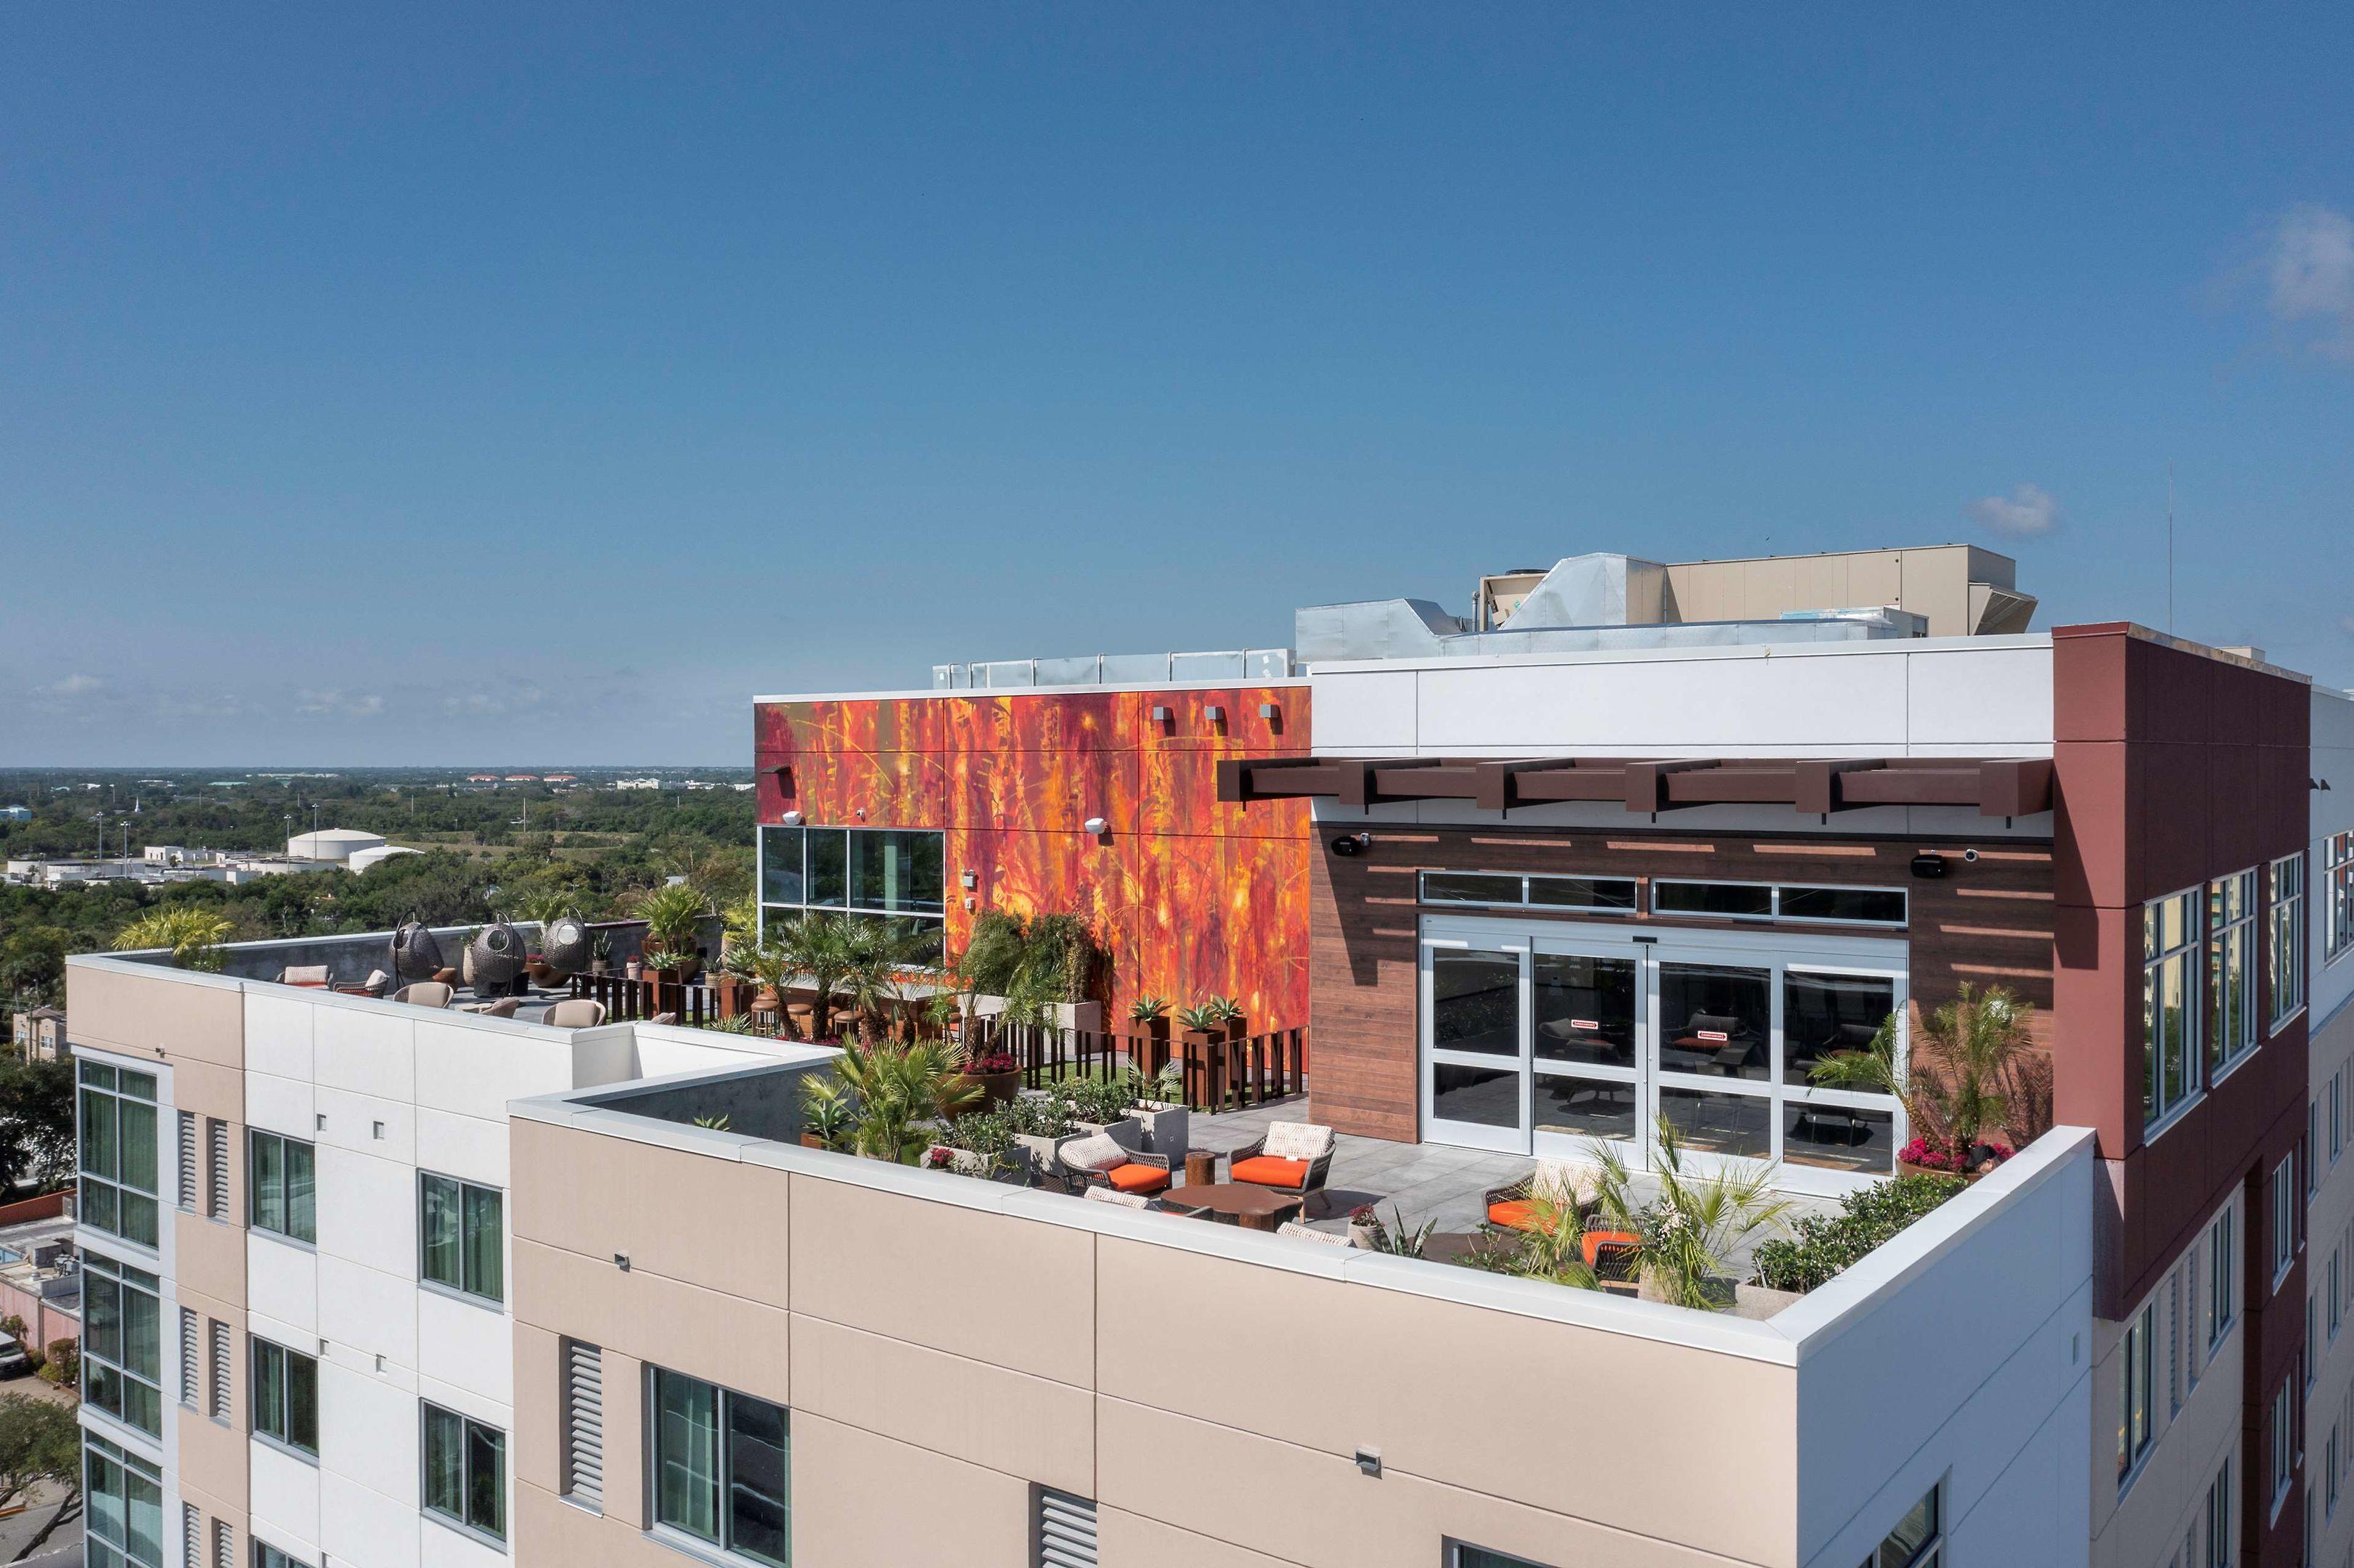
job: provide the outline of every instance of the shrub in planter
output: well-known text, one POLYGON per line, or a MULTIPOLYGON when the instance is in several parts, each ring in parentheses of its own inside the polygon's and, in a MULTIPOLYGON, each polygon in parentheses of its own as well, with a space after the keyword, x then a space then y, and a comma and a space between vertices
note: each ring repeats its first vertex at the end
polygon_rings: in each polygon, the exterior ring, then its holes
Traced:
POLYGON ((1753 1253, 1759 1284, 1776 1290, 1808 1291, 1822 1285, 1963 1190, 1960 1183, 1940 1175, 1907 1175, 1849 1194, 1838 1214, 1809 1214, 1792 1223, 1792 1236, 1763 1241, 1753 1253))
POLYGON ((48 1346, 46 1360, 37 1374, 58 1387, 79 1388, 80 1348, 78 1340, 69 1338, 52 1340, 48 1346))

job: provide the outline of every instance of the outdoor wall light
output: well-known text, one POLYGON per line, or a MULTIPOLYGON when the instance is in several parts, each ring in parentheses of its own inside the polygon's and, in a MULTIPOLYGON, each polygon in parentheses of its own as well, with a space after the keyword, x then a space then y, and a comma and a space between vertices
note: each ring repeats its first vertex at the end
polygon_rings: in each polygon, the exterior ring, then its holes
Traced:
POLYGON ((1355 1451, 1354 1458, 1357 1467, 1363 1474, 1368 1477, 1378 1478, 1382 1472, 1382 1461, 1378 1450, 1361 1448, 1355 1451))
POLYGON ((963 888, 970 890, 977 887, 977 873, 970 868, 960 873, 960 882, 963 888))
POLYGON ((1259 705, 1259 716, 1263 719, 1272 721, 1278 717, 1279 709, 1275 703, 1264 703, 1259 705))
POLYGON ((1089 835, 1100 837, 1108 832, 1108 823, 1107 819, 1098 816, 1087 819, 1083 824, 1084 832, 1089 835))
POLYGON ((1155 705, 1150 709, 1150 720, 1157 724, 1167 725, 1173 717, 1172 709, 1166 705, 1155 705))
POLYGON ((784 811, 780 820, 783 825, 790 827, 797 827, 802 824, 805 819, 803 813, 797 810, 784 811))
POLYGON ((1222 725, 1225 720, 1225 709, 1220 705, 1207 705, 1204 708, 1204 715, 1207 722, 1214 726, 1222 725))

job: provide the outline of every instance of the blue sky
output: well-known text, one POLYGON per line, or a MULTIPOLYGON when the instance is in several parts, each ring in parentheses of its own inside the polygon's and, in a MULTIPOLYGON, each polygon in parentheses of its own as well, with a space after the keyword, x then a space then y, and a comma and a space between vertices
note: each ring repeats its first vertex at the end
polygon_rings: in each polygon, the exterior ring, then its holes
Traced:
POLYGON ((920 684, 946 659, 1286 642, 1295 604, 1409 592, 1464 609, 1476 574, 1600 547, 1666 558, 1976 539, 2012 553, 2052 621, 2166 618, 2166 465, 2177 471, 2176 628, 2354 683, 2348 538, 2354 462, 2354 149, 2345 116, 2349 8, 1756 7, 1191 5, 392 7, 5 7, 0 26, 0 758, 13 763, 744 761, 751 693, 920 684))

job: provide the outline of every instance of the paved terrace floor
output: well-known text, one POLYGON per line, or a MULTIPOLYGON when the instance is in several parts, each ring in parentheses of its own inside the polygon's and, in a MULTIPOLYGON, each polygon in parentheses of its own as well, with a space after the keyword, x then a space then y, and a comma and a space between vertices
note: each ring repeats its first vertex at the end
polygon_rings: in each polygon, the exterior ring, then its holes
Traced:
MULTIPOLYGON (((1485 1220, 1484 1192, 1530 1173, 1538 1163, 1534 1159, 1429 1144, 1405 1144, 1341 1133, 1327 1181, 1328 1206, 1312 1206, 1305 1219, 1318 1229, 1344 1229, 1348 1213, 1359 1204, 1374 1203, 1386 1221, 1394 1206, 1409 1230, 1434 1220, 1441 1233, 1475 1231, 1485 1220)), ((1309 1102, 1303 1096, 1279 1102, 1213 1116, 1196 1112, 1190 1119, 1191 1144, 1225 1155, 1260 1138, 1270 1122, 1309 1120, 1309 1102)), ((1837 1202, 1822 1198, 1794 1197, 1792 1215, 1836 1211, 1837 1202)), ((1658 1193, 1658 1184, 1638 1171, 1634 1178, 1637 1194, 1647 1199, 1658 1193)), ((1746 1268, 1749 1246, 1735 1259, 1746 1268)))

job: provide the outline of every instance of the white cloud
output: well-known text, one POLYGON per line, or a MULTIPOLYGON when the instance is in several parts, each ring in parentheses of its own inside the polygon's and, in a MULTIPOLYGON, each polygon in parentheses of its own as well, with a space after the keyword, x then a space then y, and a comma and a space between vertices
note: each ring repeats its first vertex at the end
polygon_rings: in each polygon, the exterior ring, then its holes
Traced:
POLYGON ((93 696, 105 691, 108 683, 102 677, 84 673, 74 673, 56 682, 48 688, 52 695, 68 698, 93 696))
POLYGON ((380 694, 347 693, 339 687, 322 690, 304 689, 296 693, 296 712, 306 715, 363 718, 377 716, 385 713, 385 700, 380 694))
POLYGON ((1969 503, 1965 510, 1977 524, 1997 534, 2018 538, 2038 537, 2053 533, 2060 525, 2061 509, 2053 497, 2033 483, 2020 483, 2009 497, 1987 496, 1969 503))
POLYGON ((2263 263, 2269 312, 2276 322, 2294 332, 2298 348, 2322 357, 2354 364, 2354 220, 2340 211, 2307 202, 2282 215, 2266 239, 2263 263))

